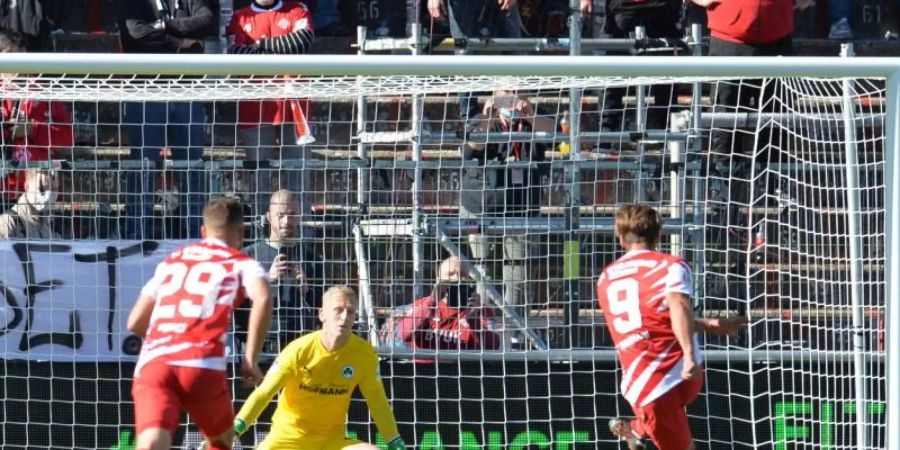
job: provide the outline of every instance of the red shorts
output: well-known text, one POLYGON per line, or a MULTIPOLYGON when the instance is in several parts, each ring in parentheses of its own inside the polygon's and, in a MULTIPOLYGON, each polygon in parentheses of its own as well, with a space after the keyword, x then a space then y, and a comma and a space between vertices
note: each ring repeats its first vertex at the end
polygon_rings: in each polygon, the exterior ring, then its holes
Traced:
POLYGON ((225 372, 215 370, 169 365, 163 362, 155 362, 144 366, 132 385, 132 393, 135 409, 135 423, 137 435, 147 428, 162 428, 174 433, 178 426, 180 413, 182 409, 187 411, 191 419, 206 437, 217 437, 233 426, 234 412, 225 372))
POLYGON ((643 437, 649 436, 659 450, 686 450, 693 440, 685 407, 696 399, 703 385, 703 377, 694 380, 682 382, 652 402, 642 407, 633 407, 636 418, 631 424, 632 429, 643 437))

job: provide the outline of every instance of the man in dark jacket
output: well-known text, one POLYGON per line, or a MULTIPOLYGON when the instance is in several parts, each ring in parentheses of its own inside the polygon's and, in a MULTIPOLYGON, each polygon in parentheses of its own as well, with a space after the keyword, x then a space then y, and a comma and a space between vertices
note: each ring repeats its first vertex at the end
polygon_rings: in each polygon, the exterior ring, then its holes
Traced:
POLYGON ((0 0, 0 29, 15 32, 23 36, 25 41, 26 52, 42 52, 51 51, 52 47, 50 33, 62 19, 65 13, 64 8, 66 4, 66 0, 0 0))
MULTIPOLYGON (((479 164, 469 165, 460 172, 459 206, 461 218, 534 217, 539 215, 542 204, 542 191, 548 184, 546 178, 550 171, 550 163, 546 158, 547 145, 542 143, 522 142, 488 142, 471 139, 463 146, 463 160, 479 164)), ((481 264, 495 259, 502 262, 503 297, 506 304, 524 308, 527 301, 526 294, 527 280, 532 279, 527 272, 534 264, 537 255, 533 235, 506 230, 501 239, 496 239, 485 233, 472 233, 467 236, 472 257, 481 264)), ((506 91, 497 91, 485 102, 481 113, 470 120, 467 128, 470 133, 508 133, 555 132, 554 120, 537 113, 535 105, 524 94, 506 91)))
POLYGON ((121 6, 119 16, 119 26, 122 48, 125 53, 203 53, 203 40, 216 35, 217 17, 215 0, 126 0, 121 6))
MULTIPOLYGON (((203 53, 203 39, 216 35, 217 17, 215 0, 127 0, 121 5, 118 22, 122 49, 127 53, 203 53)), ((198 102, 126 102, 124 117, 132 159, 147 160, 155 164, 161 160, 160 153, 163 147, 169 147, 173 160, 200 160, 206 140, 205 129, 206 119, 202 104, 198 102)), ((155 176, 143 176, 135 171, 126 177, 128 194, 125 236, 132 239, 151 239, 156 237, 153 228, 155 176)), ((204 200, 202 172, 189 171, 181 177, 179 191, 188 194, 180 199, 181 213, 187 220, 183 220, 188 237, 198 237, 204 200)))
MULTIPOLYGON (((282 348, 300 335, 318 329, 317 312, 322 300, 324 272, 321 261, 315 257, 312 251, 299 240, 300 232, 300 197, 283 188, 275 192, 269 201, 269 208, 266 215, 270 228, 269 239, 245 247, 243 251, 256 260, 268 271, 275 306, 271 331, 264 344, 263 355, 273 358, 278 355, 282 348)), ((240 332, 244 318, 238 318, 236 327, 240 332)))

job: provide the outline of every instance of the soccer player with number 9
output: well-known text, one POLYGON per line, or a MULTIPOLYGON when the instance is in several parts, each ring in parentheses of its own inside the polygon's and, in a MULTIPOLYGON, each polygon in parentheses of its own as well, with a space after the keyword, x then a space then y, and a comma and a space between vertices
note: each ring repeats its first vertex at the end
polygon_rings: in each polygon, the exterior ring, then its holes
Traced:
POLYGON ((204 211, 201 233, 203 240, 176 250, 157 266, 156 272, 144 287, 128 318, 128 329, 144 339, 134 376, 132 391, 135 407, 135 424, 137 432, 137 450, 170 449, 172 436, 178 425, 181 409, 186 410, 209 442, 208 449, 231 450, 234 438, 232 426, 234 414, 226 377, 225 341, 234 308, 240 305, 245 295, 252 301, 246 349, 241 368, 245 383, 253 387, 263 378, 257 363, 264 337, 268 330, 272 310, 267 275, 258 262, 240 251, 243 239, 243 208, 234 198, 218 198, 210 201, 204 211))
POLYGON ((600 275, 597 285, 598 301, 615 344, 623 371, 621 384, 622 394, 632 406, 636 419, 629 422, 619 419, 610 420, 610 431, 626 442, 630 450, 643 448, 640 440, 648 436, 659 450, 691 450, 695 448, 685 409, 697 396, 703 384, 702 360, 694 333, 698 330, 726 336, 746 325, 745 318, 694 319, 691 298, 693 294, 691 269, 681 257, 655 251, 662 230, 658 212, 646 205, 625 205, 616 213, 615 234, 626 254, 605 268, 600 275))

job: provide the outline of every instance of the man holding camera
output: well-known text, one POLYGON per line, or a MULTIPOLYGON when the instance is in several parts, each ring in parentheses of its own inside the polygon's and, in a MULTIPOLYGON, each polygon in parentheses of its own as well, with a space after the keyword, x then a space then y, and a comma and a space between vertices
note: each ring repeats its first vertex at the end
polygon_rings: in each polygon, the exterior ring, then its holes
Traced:
MULTIPOLYGON (((518 163, 545 161, 546 145, 527 141, 523 142, 514 139, 500 143, 488 143, 484 138, 476 139, 470 138, 462 150, 464 160, 477 161, 483 165, 492 162, 508 163, 508 167, 501 165, 497 168, 478 167, 463 170, 462 189, 460 196, 461 217, 471 217, 483 214, 499 216, 525 216, 537 214, 540 200, 540 177, 546 168, 539 165, 516 167, 518 163)), ((497 91, 485 102, 482 113, 471 118, 467 126, 468 133, 509 133, 554 132, 556 124, 552 118, 536 115, 534 106, 526 97, 505 91, 497 91)))
MULTIPOLYGON (((272 331, 264 343, 263 356, 275 357, 284 346, 302 334, 317 329, 316 311, 321 304, 323 290, 321 284, 313 284, 312 281, 320 281, 322 277, 321 266, 298 238, 300 227, 300 206, 298 197, 288 190, 284 189, 275 192, 270 199, 269 208, 266 215, 270 228, 269 239, 247 246, 243 251, 258 261, 268 273, 272 286, 275 309, 272 331)), ((236 321, 240 330, 243 319, 239 317, 236 321)))
POLYGON ((416 300, 398 317, 394 318, 387 326, 392 328, 393 338, 413 349, 444 350, 491 350, 500 348, 501 344, 500 336, 490 328, 491 311, 482 306, 479 295, 475 293, 475 286, 462 278, 462 264, 458 257, 450 257, 442 262, 439 268, 435 287, 431 295, 416 300))
MULTIPOLYGON (((540 214, 542 185, 549 186, 549 162, 544 157, 549 145, 531 141, 527 136, 534 132, 554 132, 556 124, 553 118, 538 115, 533 104, 524 95, 500 90, 484 103, 482 113, 470 120, 468 127, 469 140, 462 147, 462 156, 466 164, 460 175, 460 218, 534 217, 540 214), (501 142, 488 140, 475 133, 509 134, 509 138, 501 142), (527 134, 522 140, 521 133, 527 134)), ((528 262, 533 257, 532 244, 526 234, 513 230, 505 230, 502 239, 488 239, 487 234, 469 234, 469 245, 473 259, 486 267, 490 261, 501 260, 504 304, 515 306, 523 314, 525 309, 528 262)))

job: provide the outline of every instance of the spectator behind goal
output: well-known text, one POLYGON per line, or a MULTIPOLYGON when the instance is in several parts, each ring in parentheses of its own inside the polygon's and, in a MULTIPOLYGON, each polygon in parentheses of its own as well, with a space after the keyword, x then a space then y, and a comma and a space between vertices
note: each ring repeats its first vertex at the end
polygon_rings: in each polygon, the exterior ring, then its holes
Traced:
MULTIPOLYGON (((457 41, 464 41, 468 38, 521 38, 523 25, 519 9, 518 0, 427 0, 428 13, 433 20, 448 21, 451 37, 457 41)), ((478 114, 478 106, 471 92, 459 94, 459 116, 462 123, 478 114)), ((466 49, 457 49, 456 54, 466 54, 466 49)))
MULTIPOLYGON (((74 143, 72 116, 61 102, 35 100, 7 97, 0 100, 0 118, 2 125, 3 158, 7 161, 12 161, 20 164, 62 158, 64 151, 70 151, 74 143)), ((22 171, 13 171, 6 177, 3 195, 3 201, 15 201, 24 190, 24 179, 22 171)), ((12 53, 25 52, 26 48, 22 36, 10 31, 0 29, 0 53, 12 53)), ((14 90, 28 87, 15 85, 17 74, 2 74, 2 85, 7 89, 14 90)))
POLYGON ((53 45, 51 31, 66 18, 67 10, 67 5, 74 2, 70 0, 0 0, 0 30, 21 35, 23 39, 23 44, 28 52, 47 52, 52 51, 53 45))
MULTIPOLYGON (((153 167, 130 171, 126 175, 126 219, 124 236, 130 239, 153 239, 162 237, 154 228, 154 195, 157 170, 163 148, 170 149, 172 159, 186 161, 200 161, 206 141, 206 117, 202 103, 196 101, 186 102, 148 102, 125 102, 123 120, 131 149, 130 159, 150 162, 153 167)), ((215 34, 216 17, 215 0, 132 0, 121 4, 118 20, 119 34, 123 53, 199 54, 204 52, 203 40, 215 34)), ((186 170, 179 178, 179 190, 182 194, 180 214, 187 220, 180 221, 185 228, 182 232, 189 237, 196 237, 200 229, 205 192, 202 170, 186 170)))
MULTIPOLYGON (((792 54, 792 36, 794 25, 794 9, 804 9, 812 4, 814 0, 750 0, 735 2, 715 0, 689 0, 706 9, 710 31, 709 56, 779 56, 792 54)), ((751 188, 748 171, 754 149, 744 149, 740 133, 734 120, 717 119, 710 126, 710 178, 713 190, 719 194, 711 197, 711 204, 736 205, 741 202, 746 202, 751 188)), ((767 112, 759 106, 768 95, 776 91, 780 82, 776 79, 743 79, 732 81, 720 81, 715 84, 712 94, 714 113, 767 112)), ((754 139, 758 142, 768 142, 771 127, 765 126, 754 139)), ((718 217, 735 217, 728 213, 718 217)), ((759 159, 768 160, 764 155, 759 159)))
MULTIPOLYGON (((266 216, 269 226, 268 239, 253 243, 242 250, 259 262, 268 273, 275 306, 273 328, 265 340, 262 357, 274 359, 286 345, 301 335, 316 330, 318 321, 317 312, 321 306, 323 291, 321 281, 324 277, 323 262, 314 257, 311 244, 302 240, 299 235, 299 202, 296 196, 287 190, 280 190, 273 193, 266 216)), ((236 337, 241 340, 245 337, 247 309, 241 308, 236 311, 235 320, 236 337)))
POLYGON ((57 190, 57 180, 51 172, 37 169, 29 169, 25 172, 24 183, 25 189, 17 203, 0 216, 0 239, 15 239, 38 240, 60 239, 60 235, 52 230, 51 215, 56 200, 57 190))
MULTIPOLYGON (((646 37, 674 39, 681 37, 680 22, 683 4, 683 0, 607 0, 606 5, 606 20, 605 29, 610 38, 633 38, 636 27, 645 27, 646 37)), ((626 117, 623 99, 626 93, 626 88, 607 88, 602 90, 603 95, 601 107, 601 125, 603 130, 615 132, 633 130, 636 125, 636 117, 630 118, 626 117)), ((647 108, 646 121, 646 129, 657 130, 667 128, 669 109, 666 105, 671 105, 673 89, 672 84, 658 84, 649 87, 648 94, 654 97, 656 104, 661 106, 647 108)), ((606 55, 623 54, 632 54, 612 51, 607 51, 606 55)))
MULTIPOLYGON (((476 162, 461 170, 459 200, 460 218, 534 217, 540 214, 543 187, 549 184, 548 179, 550 163, 545 159, 549 144, 515 141, 489 143, 471 138, 473 133, 508 133, 555 132, 556 126, 554 119, 538 114, 534 106, 526 96, 498 89, 485 103, 480 114, 472 118, 467 126, 470 138, 462 147, 462 159, 468 162, 476 162)), ((486 266, 493 261, 502 261, 502 274, 494 279, 502 279, 504 303, 515 307, 518 313, 524 315, 527 304, 527 279, 533 279, 537 256, 534 243, 536 237, 523 232, 504 232, 503 236, 495 238, 483 233, 470 233, 468 237, 471 254, 476 263, 486 266)))
MULTIPOLYGON (((242 100, 238 102, 238 134, 249 161, 264 162, 282 159, 309 160, 310 150, 306 145, 314 142, 307 118, 310 106, 308 101, 300 99, 279 99, 275 100, 242 100)), ((232 54, 269 54, 300 55, 308 51, 315 37, 312 15, 304 3, 285 0, 253 0, 250 5, 235 11, 225 31, 232 42, 227 51, 232 54)), ((283 188, 300 193, 300 218, 311 210, 312 177, 308 169, 271 170, 263 163, 260 168, 240 175, 251 177, 249 189, 255 193, 251 203, 254 207, 254 215, 260 215, 268 210, 269 197, 273 191, 283 188)))
POLYGON ((492 350, 501 348, 501 338, 492 328, 491 319, 492 315, 491 310, 482 305, 480 297, 475 291, 475 285, 462 278, 464 268, 458 257, 450 257, 440 264, 434 289, 430 295, 415 300, 412 304, 402 307, 398 313, 386 321, 381 330, 381 339, 384 344, 413 349, 444 350, 492 350))

